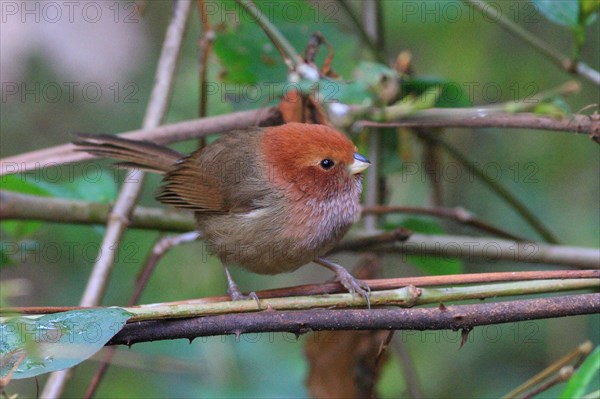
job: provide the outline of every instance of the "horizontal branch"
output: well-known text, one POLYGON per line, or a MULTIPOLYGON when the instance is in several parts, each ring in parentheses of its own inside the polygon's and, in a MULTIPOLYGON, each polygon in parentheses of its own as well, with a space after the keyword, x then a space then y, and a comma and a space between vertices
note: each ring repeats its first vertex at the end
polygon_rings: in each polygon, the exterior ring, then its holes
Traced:
MULTIPOLYGON (((540 263, 587 268, 600 268, 600 249, 563 246, 499 239, 462 236, 412 234, 404 243, 394 242, 403 237, 389 232, 379 236, 373 236, 343 240, 333 251, 362 251, 369 249, 385 252, 399 252, 406 255, 428 255, 487 261, 505 260, 517 262, 540 263)), ((105 223, 111 205, 83 201, 40 197, 0 190, 0 220, 23 219, 48 221, 64 223, 99 224, 105 223)), ((192 216, 181 212, 154 208, 138 207, 134 209, 130 227, 179 232, 188 232, 196 229, 192 216)))
MULTIPOLYGON (((253 126, 260 126, 281 123, 278 111, 274 108, 261 108, 255 110, 235 112, 227 114, 186 121, 157 127, 150 129, 142 129, 126 132, 118 135, 124 138, 150 141, 160 144, 167 144, 181 141, 253 126)), ((0 159, 0 176, 10 174, 21 173, 46 167, 66 164, 97 158, 86 152, 75 151, 75 146, 70 143, 47 148, 0 159)))
MULTIPOLYGON (((97 224, 102 225, 106 224, 112 205, 102 203, 58 198, 44 197, 0 190, 0 220, 34 220, 58 223, 77 224, 97 224)), ((129 227, 134 228, 176 232, 189 232, 196 228, 193 216, 185 212, 169 209, 137 206, 133 211, 129 227)))
POLYGON ((600 294, 582 294, 529 300, 520 300, 495 303, 406 309, 317 309, 301 311, 266 311, 254 313, 220 315, 185 319, 150 321, 127 324, 118 334, 109 341, 108 345, 131 345, 135 343, 184 338, 191 340, 198 337, 232 334, 237 335, 250 333, 273 332, 287 332, 301 334, 312 331, 335 330, 469 330, 477 326, 550 318, 600 313, 600 294))
POLYGON ((360 251, 393 252, 405 255, 428 255, 444 257, 465 259, 471 261, 507 261, 531 263, 537 263, 596 269, 600 268, 600 250, 595 248, 589 248, 553 245, 531 242, 520 242, 508 240, 463 236, 412 234, 406 241, 395 242, 389 233, 383 233, 384 237, 389 237, 391 242, 383 244, 376 236, 343 241, 334 248, 334 252, 347 251, 360 251))
MULTIPOLYGON (((538 271, 512 272, 478 273, 430 276, 419 276, 411 277, 365 280, 372 290, 392 290, 412 285, 420 287, 425 287, 491 283, 518 281, 544 280, 559 279, 563 280, 580 279, 600 279, 600 270, 542 270, 538 271)), ((325 283, 323 284, 310 284, 298 286, 259 291, 255 292, 260 299, 340 293, 346 290, 338 283, 325 283)), ((84 309, 80 307, 55 307, 41 306, 39 307, 16 307, 0 308, 0 315, 13 314, 47 314, 84 309)), ((219 296, 167 303, 161 305, 175 305, 199 303, 210 303, 227 301, 229 297, 219 296)))
POLYGON ((600 119, 584 115, 571 115, 563 119, 556 119, 551 117, 528 113, 488 113, 487 108, 433 108, 418 111, 397 121, 389 122, 379 122, 363 120, 357 122, 357 126, 372 127, 396 127, 419 128, 502 128, 556 131, 570 132, 590 135, 592 137, 600 135, 600 119))
POLYGON ((485 231, 497 236, 517 241, 527 241, 527 240, 495 226, 494 226, 483 220, 478 218, 466 209, 458 207, 454 208, 432 207, 418 207, 404 206, 382 205, 367 207, 363 207, 362 214, 373 214, 380 215, 392 213, 414 214, 449 219, 454 221, 480 230, 485 231))
MULTIPOLYGON (((420 127, 424 128, 439 127, 488 128, 503 128, 536 129, 571 132, 587 134, 593 138, 600 137, 600 119, 583 115, 573 115, 561 120, 534 114, 520 113, 499 113, 482 107, 480 108, 434 108, 417 111, 399 121, 382 123, 365 120, 357 122, 360 126, 391 127, 420 127)), ((170 143, 257 125, 263 126, 281 123, 280 116, 275 108, 262 108, 254 110, 238 112, 165 125, 152 129, 130 131, 119 135, 127 138, 152 141, 162 145, 170 143)), ((0 176, 10 174, 21 173, 49 166, 54 166, 86 160, 95 158, 91 154, 74 151, 74 145, 68 144, 47 148, 0 159, 0 176)))
POLYGON ((368 304, 365 298, 347 293, 293 297, 261 299, 257 302, 253 299, 237 301, 226 300, 212 303, 198 302, 141 305, 124 309, 134 314, 129 322, 163 319, 196 317, 230 313, 253 312, 264 310, 303 310, 317 308, 342 308, 374 306, 386 306, 409 307, 439 303, 520 295, 528 295, 590 289, 597 290, 600 286, 600 279, 593 278, 589 279, 551 280, 518 281, 502 283, 467 286, 436 288, 425 288, 412 285, 391 290, 385 290, 371 291, 368 304))
MULTIPOLYGON (((45 197, 0 190, 0 220, 34 220, 58 223, 77 224, 105 224, 112 205, 103 203, 49 197, 45 197)), ((521 241, 525 240, 490 224, 476 217, 467 210, 460 208, 437 208, 394 206, 363 207, 362 214, 371 214, 400 213, 416 214, 450 219, 462 224, 505 238, 521 241)), ((187 232, 195 229, 195 224, 192 217, 188 213, 162 208, 138 207, 134 209, 133 216, 130 222, 130 227, 134 228, 176 232, 187 232)))

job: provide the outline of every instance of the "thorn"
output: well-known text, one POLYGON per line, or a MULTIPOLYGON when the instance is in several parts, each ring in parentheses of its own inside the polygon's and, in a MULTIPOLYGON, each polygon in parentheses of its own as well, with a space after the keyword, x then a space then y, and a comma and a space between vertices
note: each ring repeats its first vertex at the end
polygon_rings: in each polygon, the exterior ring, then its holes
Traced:
POLYGON ((310 328, 306 327, 300 327, 294 334, 297 340, 301 337, 300 336, 311 332, 314 331, 310 328))
POLYGON ((189 339, 188 337, 189 343, 189 344, 193 344, 192 343, 195 338, 196 337, 190 337, 189 339))
POLYGON ((440 302, 439 306, 438 307, 439 310, 442 311, 446 311, 448 310, 446 306, 442 303, 440 302))
POLYGON ((240 330, 234 330, 234 333, 236 337, 236 342, 239 342, 240 341, 240 337, 242 333, 242 331, 240 330))
POLYGON ((473 329, 473 327, 467 327, 469 328, 465 328, 461 329, 461 342, 459 348, 459 350, 462 349, 462 348, 467 341, 468 339, 469 334, 473 329))

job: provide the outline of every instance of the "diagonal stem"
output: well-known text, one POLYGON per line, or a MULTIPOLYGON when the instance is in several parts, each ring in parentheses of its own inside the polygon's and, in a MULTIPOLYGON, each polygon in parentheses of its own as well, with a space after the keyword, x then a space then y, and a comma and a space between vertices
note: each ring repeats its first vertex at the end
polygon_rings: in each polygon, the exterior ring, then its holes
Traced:
POLYGON ((561 69, 568 72, 577 74, 593 82, 597 85, 600 85, 600 73, 584 63, 580 62, 573 63, 570 59, 551 47, 545 42, 532 34, 511 20, 500 14, 497 14, 490 11, 494 7, 491 7, 485 2, 481 0, 462 0, 465 4, 470 5, 489 18, 494 20, 509 32, 527 43, 545 56, 561 69))
MULTIPOLYGON (((118 246, 129 223, 129 219, 138 197, 142 189, 143 173, 136 171, 132 171, 127 174, 127 178, 110 215, 105 234, 98 257, 80 303, 83 306, 97 306, 101 301, 111 272, 115 257, 115 250, 118 246)), ((143 122, 143 129, 149 129, 160 125, 167 110, 173 79, 174 72, 186 25, 191 5, 191 0, 179 0, 175 5, 174 13, 167 30, 156 72, 155 81, 143 122)), ((51 374, 41 394, 41 398, 57 398, 61 396, 65 386, 71 375, 71 370, 64 370, 51 374)))

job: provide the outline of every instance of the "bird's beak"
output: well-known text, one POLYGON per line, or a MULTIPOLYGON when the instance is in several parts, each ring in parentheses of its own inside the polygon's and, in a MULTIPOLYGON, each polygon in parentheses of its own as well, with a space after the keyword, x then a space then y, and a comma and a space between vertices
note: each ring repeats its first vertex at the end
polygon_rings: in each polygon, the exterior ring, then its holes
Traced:
POLYGON ((354 161, 353 163, 349 165, 349 170, 350 174, 357 174, 362 172, 366 169, 368 168, 371 163, 367 158, 362 155, 358 153, 354 153, 354 161))

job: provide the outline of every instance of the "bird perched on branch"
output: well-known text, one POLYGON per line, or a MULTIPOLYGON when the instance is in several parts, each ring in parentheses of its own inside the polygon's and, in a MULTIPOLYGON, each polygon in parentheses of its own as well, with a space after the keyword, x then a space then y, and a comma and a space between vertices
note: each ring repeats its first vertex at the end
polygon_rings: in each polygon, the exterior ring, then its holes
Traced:
POLYGON ((160 202, 194 212, 198 227, 207 243, 208 250, 222 260, 228 280, 228 294, 235 300, 248 298, 241 294, 228 269, 229 265, 236 264, 258 274, 274 274, 293 271, 303 265, 313 261, 334 271, 339 281, 349 292, 359 294, 368 300, 368 285, 355 278, 343 267, 323 258, 359 218, 360 210, 359 198, 362 188, 362 173, 369 165, 369 160, 356 152, 356 148, 348 138, 333 128, 324 125, 289 123, 281 126, 240 130, 225 134, 216 141, 186 156, 176 151, 150 142, 130 140, 110 135, 79 135, 78 149, 98 156, 119 159, 122 165, 163 174, 163 183, 157 197, 160 202))

